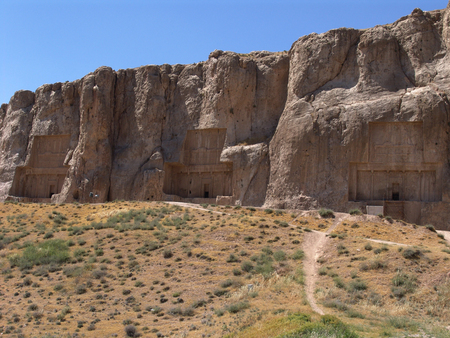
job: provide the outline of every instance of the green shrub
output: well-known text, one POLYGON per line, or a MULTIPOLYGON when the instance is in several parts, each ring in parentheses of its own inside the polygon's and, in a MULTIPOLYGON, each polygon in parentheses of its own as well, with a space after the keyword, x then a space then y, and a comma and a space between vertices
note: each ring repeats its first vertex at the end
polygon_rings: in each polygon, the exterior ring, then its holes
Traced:
POLYGON ((61 284, 56 284, 53 289, 56 291, 59 291, 63 289, 63 285, 61 284))
POLYGON ((21 269, 27 269, 31 268, 35 265, 57 264, 57 265, 65 263, 70 259, 70 255, 67 243, 60 239, 52 239, 39 243, 37 246, 33 245, 26 247, 23 251, 22 255, 17 254, 10 257, 9 259, 12 266, 17 266, 21 269))
POLYGON ((320 269, 319 267, 318 273, 320 276, 324 276, 327 275, 328 270, 327 269, 326 267, 321 267, 320 269))
POLYGON ((28 311, 34 311, 38 310, 38 305, 34 304, 32 304, 28 306, 28 311))
POLYGON ((348 254, 349 252, 344 245, 340 244, 337 247, 338 253, 339 255, 344 254, 348 254))
POLYGON ((269 247, 265 247, 260 250, 265 254, 271 256, 269 255, 273 255, 273 252, 271 248, 269 247))
POLYGON ((341 321, 336 317, 332 315, 323 315, 321 318, 321 322, 324 324, 330 325, 334 325, 334 326, 342 324, 341 323, 341 321))
POLYGON ((239 303, 235 303, 228 305, 225 309, 225 310, 231 313, 237 313, 250 307, 250 304, 247 302, 237 302, 239 303))
POLYGON ((374 250, 374 254, 378 255, 379 254, 383 252, 384 251, 389 251, 389 248, 385 245, 384 245, 380 248, 378 248, 374 250))
POLYGON ((337 277, 338 275, 335 271, 331 269, 327 269, 328 271, 327 270, 327 275, 332 278, 337 277))
POLYGON ((338 276, 337 276, 333 278, 333 280, 335 284, 336 287, 341 288, 345 288, 345 282, 338 276))
POLYGON ((436 230, 434 226, 430 224, 428 224, 424 226, 429 230, 433 232, 436 232, 436 230))
POLYGON ((323 305, 330 308, 334 308, 340 311, 346 311, 348 310, 348 306, 340 300, 338 299, 334 299, 330 300, 326 300, 323 305))
POLYGON ((53 232, 47 232, 44 236, 43 238, 45 239, 49 239, 54 237, 53 232))
POLYGON ((406 317, 399 317, 391 316, 386 320, 389 325, 397 329, 417 329, 418 325, 412 320, 406 317))
POLYGON ((146 242, 143 246, 138 248, 135 250, 136 254, 140 254, 144 255, 150 253, 148 252, 153 251, 159 248, 160 248, 160 244, 156 242, 152 241, 148 242, 146 242))
POLYGON ((284 251, 280 250, 278 251, 276 251, 273 255, 274 259, 277 261, 284 261, 286 258, 286 253, 284 251))
POLYGON ((333 218, 335 217, 334 213, 331 209, 321 208, 318 212, 321 217, 324 218, 333 218))
POLYGON ((284 215, 284 211, 282 210, 275 210, 275 215, 278 216, 284 215))
POLYGON ((217 309, 214 311, 217 316, 220 317, 224 315, 225 311, 224 309, 217 309))
POLYGON ((246 272, 248 272, 252 271, 254 267, 250 261, 244 261, 241 265, 241 269, 246 272))
POLYGON ((82 284, 76 287, 75 292, 77 294, 83 294, 87 292, 87 288, 86 285, 82 284))
POLYGON ((322 317, 321 322, 306 323, 299 328, 290 333, 278 336, 278 338, 317 338, 321 337, 346 338, 356 338, 360 337, 345 324, 335 317, 330 315, 326 315, 322 317))
POLYGON ((365 290, 367 289, 367 285, 364 281, 360 280, 354 280, 349 283, 347 289, 350 292, 352 292, 365 290))
POLYGON ((182 311, 183 312, 181 308, 179 307, 174 307, 176 308, 172 308, 168 310, 168 314, 175 316, 182 315, 182 311))
POLYGON ((191 308, 197 308, 202 307, 207 304, 207 301, 203 299, 199 299, 201 300, 197 300, 193 302, 191 306, 193 307, 191 308))
POLYGON ((289 225, 287 222, 283 221, 282 221, 278 224, 282 227, 288 227, 289 225))
POLYGON ((124 328, 127 337, 138 337, 139 335, 137 329, 134 325, 128 325, 124 328))
POLYGON ((171 258, 173 255, 172 251, 170 250, 172 249, 164 249, 163 253, 163 257, 167 259, 167 258, 171 258))
POLYGON ((351 209, 349 212, 350 215, 360 215, 362 214, 361 210, 356 208, 357 209, 351 209))
POLYGON ((227 288, 231 286, 235 287, 240 286, 241 286, 241 284, 238 280, 234 280, 228 279, 224 281, 219 285, 223 288, 227 288))
POLYGON ((350 308, 346 312, 347 316, 351 318, 356 318, 365 319, 365 316, 359 312, 354 310, 350 308))
POLYGON ((220 297, 227 294, 229 292, 225 289, 215 289, 217 290, 213 290, 215 291, 213 292, 215 296, 220 297))
POLYGON ((62 214, 54 211, 53 213, 53 217, 52 217, 55 224, 55 225, 59 225, 67 223, 65 221, 67 220, 66 216, 65 216, 62 214))
POLYGON ((81 276, 84 270, 81 266, 70 266, 72 267, 68 267, 64 268, 63 273, 68 277, 76 277, 81 276))
POLYGON ((374 270, 383 269, 387 267, 387 263, 378 259, 375 260, 369 263, 369 269, 374 270))
POLYGON ((299 249, 300 250, 294 251, 296 252, 292 255, 292 259, 296 260, 300 260, 304 258, 304 251, 299 249))
POLYGON ((226 262, 229 263, 239 262, 239 259, 233 254, 229 254, 231 255, 227 258, 226 262))
POLYGON ((392 282, 393 285, 391 290, 394 296, 398 299, 402 298, 403 297, 408 293, 410 293, 414 292, 414 291, 417 286, 417 279, 415 276, 400 272, 396 272, 398 273, 393 277, 392 282))
POLYGON ((94 270, 92 273, 92 277, 96 279, 100 279, 105 276, 106 276, 107 273, 105 271, 99 270, 94 270))
POLYGON ((182 311, 182 315, 185 316, 191 317, 195 315, 195 312, 193 307, 188 307, 182 311))
POLYGON ((87 255, 86 250, 85 250, 81 248, 76 248, 78 249, 75 249, 73 253, 74 257, 78 259, 82 257, 87 255))
POLYGON ((402 256, 406 259, 415 259, 419 258, 422 254, 423 253, 419 250, 414 250, 409 248, 404 250, 403 249, 402 256))
MULTIPOLYGON (((273 267, 272 264, 273 258, 269 255, 262 253, 259 255, 255 255, 251 257, 252 262, 253 261, 257 263, 253 270, 257 273, 261 274, 262 275, 266 278, 270 277, 273 271, 273 267)), ((277 254, 280 255, 278 258, 281 258, 282 254, 281 253, 277 254)))
POLYGON ((238 276, 242 275, 242 271, 238 269, 237 270, 236 268, 232 270, 234 276, 238 276))
POLYGON ((256 292, 251 292, 247 295, 251 298, 256 298, 258 296, 258 292, 254 291, 256 292))

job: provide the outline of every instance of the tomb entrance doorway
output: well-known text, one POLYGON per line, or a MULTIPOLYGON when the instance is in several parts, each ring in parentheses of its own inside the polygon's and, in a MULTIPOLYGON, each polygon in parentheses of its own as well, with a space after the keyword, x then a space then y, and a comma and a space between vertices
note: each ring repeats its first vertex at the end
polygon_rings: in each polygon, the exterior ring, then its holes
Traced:
POLYGON ((367 152, 360 158, 361 162, 349 162, 348 201, 361 202, 374 206, 384 206, 384 215, 399 219, 411 221, 420 224, 421 220, 421 210, 425 203, 442 202, 442 189, 443 163, 438 161, 427 158, 424 148, 430 144, 424 141, 423 122, 419 121, 412 122, 370 122, 368 126, 368 143, 367 152))
POLYGON ((221 154, 224 146, 226 134, 226 129, 213 128, 211 129, 189 130, 183 144, 179 162, 169 163, 165 163, 165 179, 163 191, 169 195, 176 195, 182 198, 197 199, 214 199, 218 196, 232 196, 232 187, 233 165, 231 161, 221 161, 221 154))
POLYGON ((34 136, 32 143, 31 153, 28 162, 25 166, 17 166, 10 194, 14 196, 28 198, 34 201, 46 201, 56 194, 60 194, 69 166, 64 164, 65 159, 69 147, 70 135, 46 135, 44 136, 34 136))
POLYGON ((399 201, 400 199, 400 187, 399 183, 392 183, 392 200, 395 201, 399 201))
POLYGON ((203 183, 204 198, 209 198, 209 184, 205 183, 204 185, 203 183))

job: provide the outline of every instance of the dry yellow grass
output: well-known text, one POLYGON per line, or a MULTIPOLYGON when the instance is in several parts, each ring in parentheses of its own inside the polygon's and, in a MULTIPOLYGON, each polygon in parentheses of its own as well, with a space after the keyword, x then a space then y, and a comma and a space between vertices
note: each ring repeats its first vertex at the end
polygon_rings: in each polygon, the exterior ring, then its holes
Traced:
POLYGON ((350 216, 333 231, 331 241, 320 259, 321 265, 319 271, 322 275, 317 285, 317 297, 328 313, 333 313, 340 317, 347 317, 347 321, 360 326, 366 326, 366 337, 379 337, 380 326, 386 325, 386 334, 395 334, 409 328, 414 331, 421 327, 416 323, 422 323, 423 328, 438 325, 434 320, 446 322, 450 321, 450 313, 446 307, 447 296, 442 297, 443 292, 448 292, 450 284, 449 272, 450 266, 448 244, 434 232, 427 228, 395 221, 391 223, 384 219, 367 216, 350 216), (414 284, 410 291, 404 292, 407 288, 401 289, 404 285, 396 285, 393 280, 396 278, 405 278, 414 284), (354 290, 357 281, 366 285, 364 290, 354 290), (405 321, 395 326, 390 326, 385 323, 396 320, 405 321), (372 241, 372 239, 389 242, 388 244, 372 241), (404 255, 408 249, 414 256, 404 255))
MULTIPOLYGON (((118 335, 124 337, 126 324, 134 325, 142 336, 155 337, 159 334, 175 337, 225 336, 242 337, 273 337, 295 328, 300 324, 287 320, 289 314, 300 312, 318 318, 307 304, 302 283, 302 260, 290 258, 301 247, 305 228, 326 232, 333 220, 320 218, 316 213, 288 212, 255 208, 208 206, 206 210, 192 209, 159 202, 116 202, 94 205, 64 204, 60 205, 12 203, 0 204, 0 268, 2 272, 0 287, 0 331, 25 337, 66 336, 76 333, 90 337, 118 335), (27 270, 11 265, 11 257, 22 255, 28 246, 35 246, 55 238, 69 243, 70 262, 51 267, 35 266, 27 270), (271 258, 273 270, 265 270, 261 262, 261 271, 248 273, 242 269, 242 263, 249 260, 255 269, 264 249, 271 258), (225 310, 232 304, 245 304, 244 308, 234 313, 225 310), (286 255, 285 259, 274 259, 281 251, 286 255), (226 280, 232 280, 231 286, 220 286, 226 280), (134 211, 127 222, 124 215, 134 211), (80 293, 80 285, 85 286, 86 292, 80 293), (217 290, 225 290, 226 295, 220 295, 217 290)), ((350 216, 334 230, 328 246, 322 257, 324 270, 336 272, 346 285, 356 278, 364 280, 368 287, 363 298, 354 300, 327 275, 320 277, 316 296, 326 313, 335 313, 345 321, 353 323, 364 337, 377 336, 382 329, 387 315, 449 318, 446 310, 439 314, 439 306, 448 305, 450 292, 444 297, 433 288, 445 284, 449 264, 446 243, 433 232, 425 228, 363 216, 350 216), (417 275, 418 287, 401 302, 391 295, 392 279, 399 267, 407 273, 417 275), (414 260, 405 259, 394 244, 376 255, 374 251, 384 245, 368 241, 366 237, 415 245, 424 255, 414 260), (351 318, 348 312, 322 306, 337 299, 354 302, 349 308, 364 314, 365 318, 351 318), (387 268, 360 270, 360 263, 386 262, 387 268), (378 293, 384 307, 372 303, 370 293, 378 293), (371 243, 372 250, 365 250, 366 243, 371 243)))
MULTIPOLYGON (((302 263, 288 258, 299 246, 291 243, 293 237, 301 239, 301 233, 290 234, 293 230, 279 227, 270 219, 263 221, 248 210, 216 208, 219 212, 186 209, 161 203, 119 202, 93 205, 0 204, 0 217, 4 238, 11 238, 18 234, 27 235, 7 245, 0 252, 0 264, 4 280, 0 288, 2 304, 0 326, 4 326, 4 331, 40 336, 47 334, 65 335, 77 332, 90 336, 124 335, 124 323, 134 324, 142 335, 156 336, 157 331, 167 335, 196 337, 203 334, 219 337, 253 321, 253 317, 264 318, 266 309, 270 308, 269 314, 280 308, 286 311, 300 311, 308 308, 303 298, 302 285, 292 280, 302 263), (40 276, 33 273, 41 267, 35 267, 28 271, 10 266, 9 257, 22 254, 25 245, 39 243, 49 239, 71 240, 74 245, 70 247, 72 260, 55 271, 40 276), (131 229, 120 230, 120 226, 95 229, 95 223, 106 223, 109 218, 134 210, 154 210, 159 215, 163 207, 167 210, 159 221, 160 225, 153 230, 133 229, 133 218, 129 224, 131 229), (240 269, 240 264, 268 245, 273 251, 282 250, 289 256, 285 261, 273 262, 274 274, 269 278, 264 278, 259 274, 248 274, 240 269), (236 314, 225 313, 220 317, 215 312, 235 302, 249 302, 251 308, 236 314), (186 310, 197 302, 202 305, 193 308, 193 316, 170 315, 170 309, 186 310), (139 255, 135 250, 150 242, 158 243, 160 248, 139 255), (68 218, 61 224, 56 224, 52 219, 58 212, 68 218), (221 288, 220 284, 228 279, 238 281, 235 286, 221 288), (68 277, 64 270, 79 266, 76 276, 68 277), (184 218, 188 219, 178 229, 169 223, 184 218), (61 320, 57 317, 67 305, 72 310, 61 320), (214 290, 226 289, 228 296, 215 297, 214 290), (86 254, 77 261, 74 257, 76 250, 84 250, 86 254), (87 293, 77 294, 76 290, 81 285, 87 285, 87 293), (94 274, 104 268, 106 275, 97 279, 94 274), (78 226, 82 233, 70 236, 72 230, 78 226), (157 239, 156 230, 165 235, 167 239, 157 239), (172 257, 164 258, 164 250, 171 250, 172 257), (237 262, 227 262, 231 254, 236 258, 237 262), (240 276, 233 276, 233 269, 242 272, 240 276), (157 314, 150 309, 157 307, 163 310, 157 314), (37 310, 28 309, 33 304, 37 305, 37 310), (161 298, 168 300, 161 304, 161 298), (26 278, 31 280, 24 285, 26 278)), ((158 217, 144 214, 148 223, 158 217)))

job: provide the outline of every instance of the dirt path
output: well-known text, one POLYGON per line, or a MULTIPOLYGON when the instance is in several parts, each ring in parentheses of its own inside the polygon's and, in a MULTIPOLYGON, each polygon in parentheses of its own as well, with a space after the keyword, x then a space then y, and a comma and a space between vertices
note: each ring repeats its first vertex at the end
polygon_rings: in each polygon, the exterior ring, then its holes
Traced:
MULTIPOLYGON (((305 289, 306 297, 313 311, 321 315, 324 315, 323 310, 319 308, 315 300, 314 295, 318 272, 319 265, 317 262, 318 258, 322 255, 327 244, 328 240, 327 234, 329 234, 343 221, 351 216, 345 213, 335 213, 335 218, 333 223, 329 229, 325 232, 313 231, 305 233, 304 240, 302 245, 305 256, 303 263, 303 267, 305 275, 305 289)), ((196 204, 181 202, 164 202, 170 204, 205 211, 210 211, 214 213, 222 214, 222 212, 215 211, 204 208, 196 204)), ((386 244, 406 246, 405 244, 397 243, 386 241, 367 238, 365 240, 386 244)), ((297 216, 290 224, 299 218, 311 214, 311 211, 304 211, 297 216)), ((446 240, 450 243, 450 232, 446 231, 437 231, 444 235, 446 240)))
POLYGON ((222 214, 222 212, 220 212, 212 210, 205 208, 202 207, 197 204, 191 203, 181 202, 165 201, 164 203, 170 204, 173 205, 177 205, 183 207, 205 211, 210 211, 213 213, 222 214))
POLYGON ((450 243, 450 231, 437 230, 437 233, 442 234, 447 242, 450 243))
POLYGON ((350 215, 347 214, 335 213, 336 217, 331 227, 325 232, 312 231, 312 232, 305 233, 303 244, 303 249, 305 253, 305 259, 303 262, 305 277, 305 287, 306 297, 313 311, 314 311, 322 315, 325 313, 317 306, 314 296, 315 287, 318 274, 318 265, 317 260, 322 254, 328 239, 326 235, 330 233, 345 219, 350 215))
POLYGON ((375 239, 365 238, 365 240, 366 240, 378 243, 392 245, 404 246, 408 246, 408 245, 400 243, 387 241, 383 240, 379 240, 375 239))

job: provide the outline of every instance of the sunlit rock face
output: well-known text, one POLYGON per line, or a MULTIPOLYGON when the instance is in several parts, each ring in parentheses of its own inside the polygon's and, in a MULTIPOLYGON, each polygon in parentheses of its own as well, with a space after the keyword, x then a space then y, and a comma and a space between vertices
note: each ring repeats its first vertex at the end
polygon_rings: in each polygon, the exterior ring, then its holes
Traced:
POLYGON ((26 201, 79 202, 102 202, 119 199, 134 200, 171 200, 278 208, 315 208, 323 206, 339 211, 380 205, 385 215, 420 224, 431 223, 442 229, 450 228, 449 107, 447 96, 450 91, 448 49, 450 45, 449 9, 426 12, 417 9, 392 24, 364 30, 342 29, 300 37, 287 53, 255 52, 246 55, 219 51, 212 52, 207 61, 189 65, 154 65, 118 71, 103 67, 77 81, 40 86, 35 92, 19 91, 0 110, 0 199, 17 199, 26 201))

